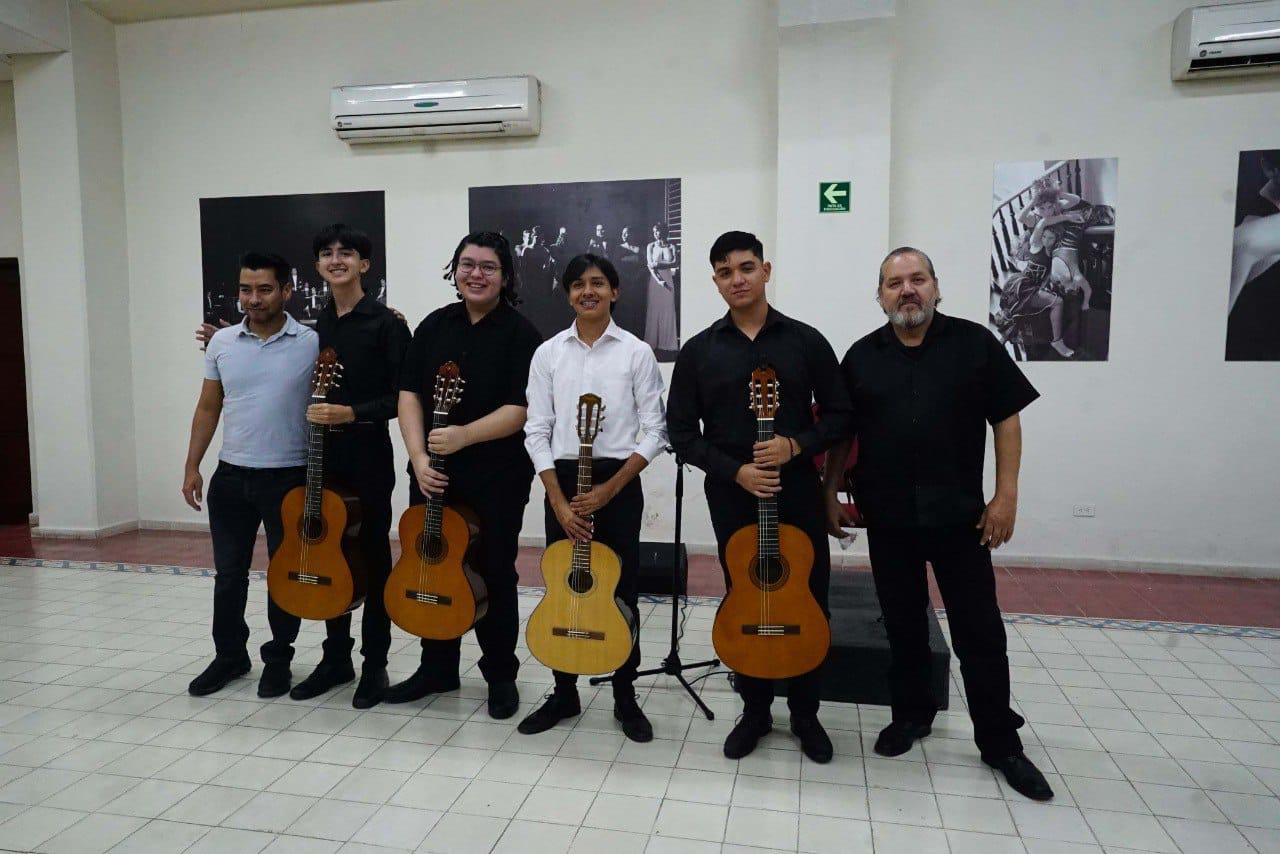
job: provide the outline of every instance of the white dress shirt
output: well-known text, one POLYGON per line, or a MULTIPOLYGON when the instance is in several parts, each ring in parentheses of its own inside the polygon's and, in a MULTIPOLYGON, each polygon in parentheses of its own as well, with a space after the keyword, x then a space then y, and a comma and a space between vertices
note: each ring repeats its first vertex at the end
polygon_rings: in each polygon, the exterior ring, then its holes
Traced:
POLYGON ((624 460, 636 452, 650 462, 667 448, 665 406, 662 397, 664 386, 652 348, 611 320, 603 335, 591 346, 579 339, 576 322, 539 346, 533 357, 529 372, 525 446, 537 472, 553 469, 556 459, 578 459, 577 408, 580 395, 592 393, 602 397, 605 415, 593 447, 593 457, 624 460))

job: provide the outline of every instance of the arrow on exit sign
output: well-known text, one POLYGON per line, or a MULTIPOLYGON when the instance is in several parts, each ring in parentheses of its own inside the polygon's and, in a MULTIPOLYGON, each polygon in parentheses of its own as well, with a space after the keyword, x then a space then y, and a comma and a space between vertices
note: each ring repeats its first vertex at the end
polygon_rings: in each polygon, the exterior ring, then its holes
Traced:
POLYGON ((819 188, 820 190, 819 213, 850 212, 850 182, 845 182, 820 182, 819 188))

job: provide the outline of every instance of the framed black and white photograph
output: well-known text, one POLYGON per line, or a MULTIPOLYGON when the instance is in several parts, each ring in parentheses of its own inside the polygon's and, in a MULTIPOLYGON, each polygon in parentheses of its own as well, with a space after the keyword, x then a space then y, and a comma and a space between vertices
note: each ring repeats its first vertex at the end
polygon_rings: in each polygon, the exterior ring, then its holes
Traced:
POLYGON ((1229 287, 1226 353, 1226 361, 1280 361, 1280 335, 1276 331, 1275 319, 1280 311, 1280 149, 1243 151, 1239 155, 1232 248, 1232 262, 1229 287))
POLYGON ((613 314, 618 325, 650 344, 660 361, 674 361, 679 347, 679 300, 681 276, 681 180, 663 179, 474 187, 469 190, 469 229, 501 232, 512 243, 519 282, 520 309, 546 338, 566 328, 575 316, 558 279, 571 258, 585 251, 606 257, 618 268, 621 290, 613 314))
POLYGON ((1017 361, 1104 361, 1108 359, 1119 161, 1114 157, 1049 161, 997 162, 994 173, 991 238, 989 326, 1017 361))
POLYGON ((202 297, 204 322, 238 324, 243 318, 237 295, 240 257, 249 250, 280 254, 291 264, 293 294, 285 309, 299 321, 312 327, 329 297, 328 287, 316 271, 311 240, 323 227, 342 222, 369 235, 374 250, 369 271, 361 277, 365 290, 386 304, 385 212, 383 191, 205 198, 200 200, 203 284, 202 297))

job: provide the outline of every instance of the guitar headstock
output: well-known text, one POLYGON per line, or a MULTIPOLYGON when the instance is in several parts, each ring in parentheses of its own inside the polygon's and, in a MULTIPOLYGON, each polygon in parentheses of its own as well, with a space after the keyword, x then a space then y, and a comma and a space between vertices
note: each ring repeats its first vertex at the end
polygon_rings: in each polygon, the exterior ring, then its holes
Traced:
POLYGON ((343 367, 337 360, 337 354, 335 348, 329 347, 320 352, 315 364, 312 382, 312 397, 316 399, 324 399, 331 389, 339 386, 343 371, 343 367))
POLYGON ((440 366, 437 373, 434 394, 434 408, 436 412, 447 413, 457 404, 461 397, 465 386, 465 380, 461 379, 459 366, 454 361, 448 361, 440 366))
POLYGON ((779 405, 780 395, 780 384, 772 367, 763 366, 753 370, 749 384, 750 403, 749 408, 755 413, 757 418, 773 418, 779 405))
POLYGON ((601 398, 597 395, 589 393, 579 397, 577 416, 577 434, 581 444, 588 445, 593 443, 598 433, 604 417, 604 406, 601 398))

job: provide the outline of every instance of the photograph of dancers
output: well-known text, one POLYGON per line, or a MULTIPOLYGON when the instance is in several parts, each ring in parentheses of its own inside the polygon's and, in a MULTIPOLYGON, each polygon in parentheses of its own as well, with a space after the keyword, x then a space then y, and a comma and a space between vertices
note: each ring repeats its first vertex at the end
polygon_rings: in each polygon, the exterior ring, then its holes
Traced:
POLYGON ((1273 324, 1280 308, 1280 224, 1280 149, 1240 152, 1232 248, 1232 264, 1229 288, 1226 361, 1280 361, 1280 337, 1276 334, 1273 324))
POLYGON ((989 325, 1014 359, 1021 361, 1061 360, 1100 361, 1108 359, 1118 161, 1112 158, 997 163, 994 170, 989 325))

